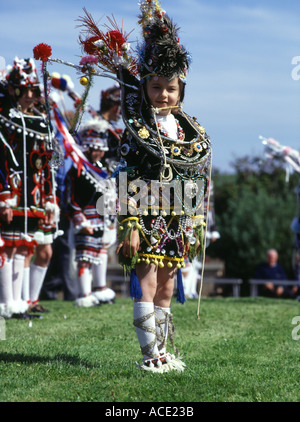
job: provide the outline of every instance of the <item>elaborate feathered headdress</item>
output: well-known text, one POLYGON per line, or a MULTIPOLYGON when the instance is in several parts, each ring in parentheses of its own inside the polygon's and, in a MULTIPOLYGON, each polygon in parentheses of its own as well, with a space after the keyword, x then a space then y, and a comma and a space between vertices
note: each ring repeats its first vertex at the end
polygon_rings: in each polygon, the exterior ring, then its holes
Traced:
POLYGON ((152 75, 164 76, 171 80, 175 77, 179 77, 183 80, 185 80, 190 61, 190 57, 186 50, 180 43, 178 33, 178 28, 165 13, 160 7, 157 1, 145 1, 140 4, 141 13, 139 22, 143 29, 143 35, 144 41, 139 48, 139 71, 142 79, 152 75))
POLYGON ((139 23, 142 28, 142 40, 136 51, 133 51, 128 40, 130 34, 126 34, 123 27, 119 28, 115 20, 108 17, 111 27, 104 25, 106 31, 100 30, 90 14, 85 10, 86 16, 79 19, 82 28, 82 32, 78 39, 84 52, 97 58, 96 65, 102 70, 117 73, 119 67, 124 67, 128 69, 131 74, 140 77, 142 82, 145 77, 154 75, 165 76, 171 79, 177 76, 184 80, 189 67, 190 57, 188 53, 180 43, 178 33, 178 28, 165 13, 157 0, 146 0, 139 3, 140 8, 139 23))

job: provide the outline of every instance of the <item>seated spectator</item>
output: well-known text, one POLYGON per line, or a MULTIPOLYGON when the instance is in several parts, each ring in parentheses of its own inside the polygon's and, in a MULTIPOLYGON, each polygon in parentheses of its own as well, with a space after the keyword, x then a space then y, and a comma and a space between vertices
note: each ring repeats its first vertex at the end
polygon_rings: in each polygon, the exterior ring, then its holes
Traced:
MULTIPOLYGON (((261 264, 256 268, 255 273, 255 279, 276 280, 286 280, 287 278, 284 268, 278 262, 278 254, 275 249, 271 249, 267 251, 267 255, 266 257, 267 261, 261 264)), ((269 282, 266 281, 266 284, 262 288, 260 294, 264 296, 273 297, 281 297, 285 294, 285 290, 283 286, 275 286, 271 281, 269 282)))

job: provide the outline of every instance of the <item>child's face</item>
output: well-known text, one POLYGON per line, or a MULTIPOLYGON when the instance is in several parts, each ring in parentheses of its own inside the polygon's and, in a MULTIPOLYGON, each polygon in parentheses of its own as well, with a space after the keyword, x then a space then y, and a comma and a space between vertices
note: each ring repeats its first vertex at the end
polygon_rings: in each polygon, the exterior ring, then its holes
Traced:
POLYGON ((22 111, 26 113, 38 98, 37 90, 29 87, 30 88, 25 89, 22 95, 18 100, 18 103, 21 107, 22 111))
POLYGON ((178 105, 180 98, 180 89, 179 78, 177 77, 169 81, 168 78, 160 76, 153 76, 150 80, 146 82, 146 86, 147 92, 151 105, 156 108, 167 108, 159 111, 159 115, 167 115, 171 113, 172 109, 166 107, 170 107, 178 105))
POLYGON ((96 163, 97 161, 101 161, 101 160, 104 156, 105 155, 105 151, 102 151, 98 149, 91 149, 90 152, 90 159, 92 163, 96 163))

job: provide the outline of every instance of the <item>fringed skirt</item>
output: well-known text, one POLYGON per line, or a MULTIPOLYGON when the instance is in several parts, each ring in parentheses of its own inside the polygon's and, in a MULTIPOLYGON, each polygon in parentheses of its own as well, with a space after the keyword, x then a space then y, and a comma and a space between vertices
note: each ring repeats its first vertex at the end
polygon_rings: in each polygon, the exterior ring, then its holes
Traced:
POLYGON ((49 244, 53 243, 53 234, 54 230, 52 225, 45 225, 43 219, 30 217, 27 219, 27 223, 25 226, 25 220, 23 216, 14 216, 12 222, 9 224, 4 224, 3 222, 0 231, 3 242, 5 247, 15 247, 24 246, 28 247, 32 252, 36 245, 40 245, 49 244))

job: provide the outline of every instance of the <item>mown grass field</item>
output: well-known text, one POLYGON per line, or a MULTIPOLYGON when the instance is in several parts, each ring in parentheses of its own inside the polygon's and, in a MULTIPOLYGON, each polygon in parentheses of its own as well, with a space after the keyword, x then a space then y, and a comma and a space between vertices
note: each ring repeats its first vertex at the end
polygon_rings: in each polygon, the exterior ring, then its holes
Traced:
POLYGON ((132 323, 132 304, 131 299, 116 299, 116 304, 86 309, 75 308, 73 302, 56 301, 42 302, 51 312, 38 321, 34 319, 31 327, 27 320, 9 320, 5 323, 6 339, 0 341, 0 402, 61 402, 146 403, 263 402, 300 402, 299 384, 300 374, 300 340, 293 339, 292 333, 300 335, 300 330, 292 322, 295 316, 300 316, 300 301, 260 298, 205 298, 201 299, 200 320, 197 319, 197 300, 189 300, 183 306, 174 301, 172 305, 175 327, 175 343, 187 366, 184 373, 171 372, 163 374, 145 373, 136 368, 136 362, 142 359, 132 323))

